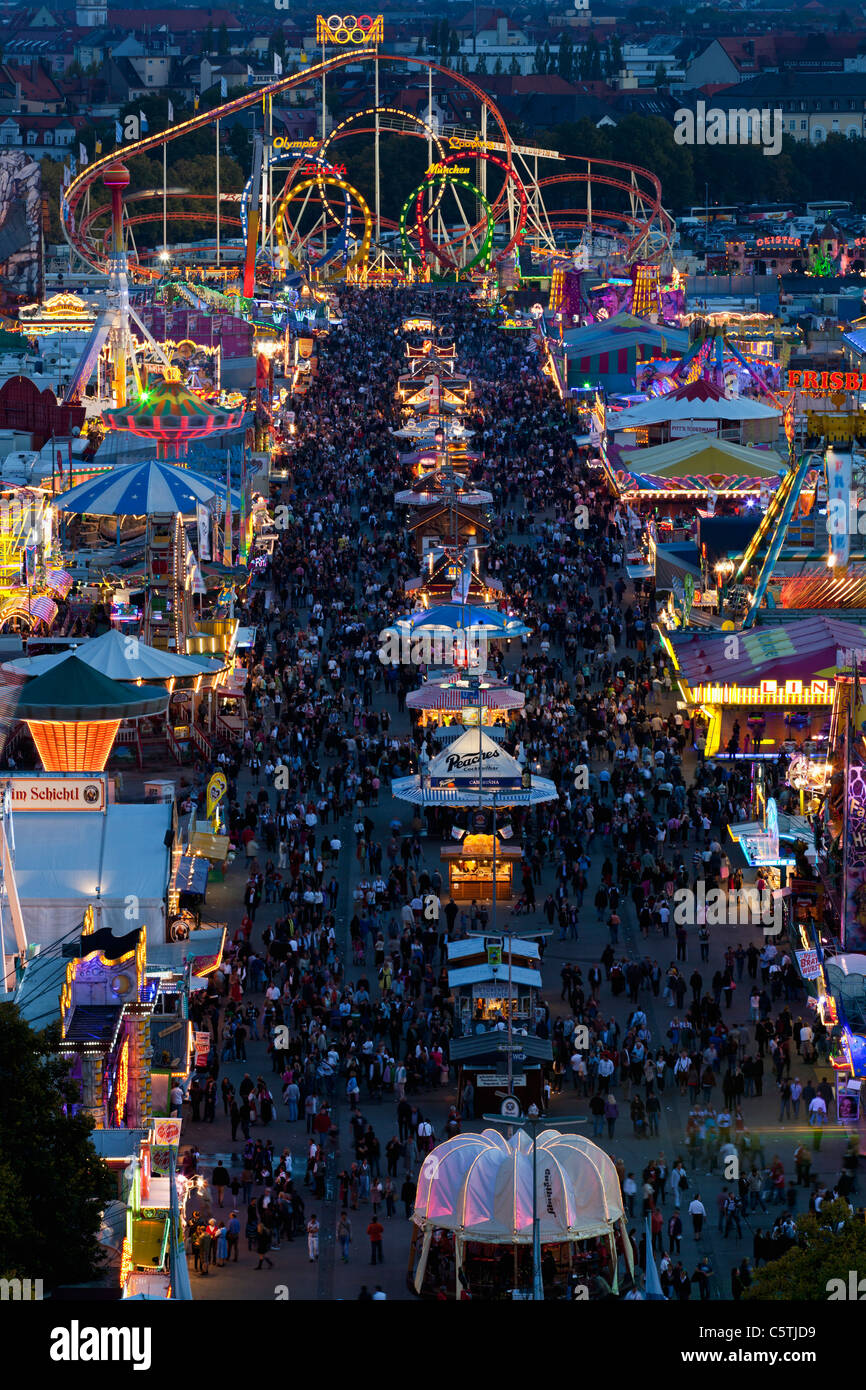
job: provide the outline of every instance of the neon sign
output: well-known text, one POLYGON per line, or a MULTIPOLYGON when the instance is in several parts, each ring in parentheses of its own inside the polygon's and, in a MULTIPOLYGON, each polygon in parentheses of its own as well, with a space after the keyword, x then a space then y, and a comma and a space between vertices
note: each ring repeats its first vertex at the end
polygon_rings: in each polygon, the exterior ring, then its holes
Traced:
POLYGON ((384 35, 383 14, 375 17, 367 15, 349 15, 316 16, 316 42, 321 45, 332 44, 344 46, 373 44, 382 42, 384 35))
POLYGON ((125 1110, 127 1101, 129 1085, 129 1040, 127 1036, 124 1040, 119 1057, 116 1088, 115 1093, 115 1116, 118 1127, 123 1127, 125 1110))
POLYGON ((796 389, 804 393, 822 394, 828 392, 854 392, 866 388, 866 374, 858 372, 818 372, 798 369, 787 372, 786 384, 789 389, 796 389))

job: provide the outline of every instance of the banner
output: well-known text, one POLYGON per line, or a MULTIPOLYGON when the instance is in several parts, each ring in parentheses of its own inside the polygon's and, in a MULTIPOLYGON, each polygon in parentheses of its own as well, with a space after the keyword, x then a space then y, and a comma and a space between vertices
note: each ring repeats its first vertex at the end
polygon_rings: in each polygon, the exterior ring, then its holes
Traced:
POLYGON ((196 514, 197 518, 198 550, 199 561, 211 559, 210 538, 210 515, 207 507, 202 504, 197 504, 196 514))
POLYGON ((206 797, 206 816, 210 821, 216 808, 225 797, 227 790, 227 780, 225 774, 221 771, 216 771, 208 783, 206 797))
POLYGON ((151 1150, 151 1177, 167 1177, 170 1173, 171 1154, 177 1155, 182 1124, 181 1118, 161 1118, 154 1121, 150 1136, 151 1150))
POLYGON ((801 976, 804 980, 812 980, 818 978, 820 971, 820 967, 817 950, 801 950, 795 952, 796 957, 801 976))
POLYGON ((858 952, 866 950, 866 769, 855 766, 849 769, 848 776, 844 828, 844 898, 842 924, 842 942, 846 950, 858 952))
POLYGON ((231 476, 230 460, 227 455, 226 494, 226 502, 223 547, 223 564, 229 568, 232 564, 232 531, 231 476))
POLYGON ((825 460, 827 487, 827 529, 829 540, 828 566, 837 571, 844 571, 848 564, 850 555, 849 501, 851 488, 853 459, 851 453, 838 453, 828 448, 825 460))
POLYGON ((195 1068, 202 1068, 207 1066, 212 1041, 210 1031, 194 1031, 194 1042, 195 1068))

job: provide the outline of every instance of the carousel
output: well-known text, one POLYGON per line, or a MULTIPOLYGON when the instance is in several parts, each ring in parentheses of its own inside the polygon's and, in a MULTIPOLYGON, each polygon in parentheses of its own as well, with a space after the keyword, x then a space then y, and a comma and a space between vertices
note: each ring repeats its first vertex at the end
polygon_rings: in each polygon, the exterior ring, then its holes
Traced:
POLYGON ((408 1275, 409 1285, 417 1294, 431 1296, 444 1286, 457 1299, 465 1288, 475 1299, 492 1300, 518 1296, 532 1285, 531 1260, 535 1221, 539 1222, 545 1295, 554 1297, 556 1288, 601 1277, 615 1292, 619 1249, 624 1253, 628 1270, 632 1273, 632 1254, 618 1172, 613 1160, 591 1140, 550 1129, 539 1132, 534 1142, 522 1129, 509 1138, 490 1128, 479 1134, 460 1134, 436 1147, 425 1159, 419 1175, 412 1219, 414 1227, 408 1275))

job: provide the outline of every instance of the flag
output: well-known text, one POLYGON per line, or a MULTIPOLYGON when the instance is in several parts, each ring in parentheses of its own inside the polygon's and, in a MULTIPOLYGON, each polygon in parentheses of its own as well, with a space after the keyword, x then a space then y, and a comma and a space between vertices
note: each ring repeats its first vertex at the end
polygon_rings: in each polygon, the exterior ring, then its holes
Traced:
POLYGON ((665 1298, 657 1268, 655 1262, 652 1247, 651 1220, 647 1216, 645 1224, 646 1258, 645 1285, 645 1292, 647 1300, 664 1300, 665 1298))
POLYGON ((283 65, 282 60, 279 54, 275 52, 273 56, 274 58, 274 76, 280 76, 283 72, 283 65))
POLYGON ((79 161, 82 167, 85 167, 88 163, 88 157, 86 149, 83 143, 80 143, 79 148, 79 161))
POLYGON ((100 138, 96 138, 94 148, 97 155, 102 153, 102 141, 100 138))
POLYGON ((122 143, 124 137, 122 128, 120 123, 117 119, 115 122, 115 139, 117 143, 122 143))
POLYGON ((220 77, 220 94, 222 100, 226 100, 228 95, 227 80, 225 77, 220 77))
POLYGON ((223 564, 230 567, 232 563, 232 518, 231 495, 231 479, 230 458, 227 454, 226 495, 223 553, 223 564))
POLYGON ((498 827, 498 834, 503 840, 507 840, 513 837, 513 825, 508 821, 507 823, 498 827))
POLYGON ((147 118, 144 112, 140 108, 139 115, 140 129, 141 133, 147 133, 149 128, 147 118))
POLYGON ((198 93, 194 93, 194 110, 197 112, 199 108, 200 97, 198 93))
POLYGON ((70 171, 70 175, 74 178, 77 172, 77 161, 75 156, 70 155, 69 165, 70 171))
POLYGON ((68 187, 71 181, 71 172, 68 164, 63 164, 62 185, 64 189, 68 187))
POLYGON ((167 114, 168 124, 171 125, 174 123, 174 110, 172 101, 169 97, 167 104, 167 114))

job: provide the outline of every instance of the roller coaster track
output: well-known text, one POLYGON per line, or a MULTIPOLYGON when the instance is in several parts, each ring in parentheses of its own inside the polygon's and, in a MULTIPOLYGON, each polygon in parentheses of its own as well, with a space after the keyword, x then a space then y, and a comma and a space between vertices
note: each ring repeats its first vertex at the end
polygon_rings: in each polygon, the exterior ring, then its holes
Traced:
POLYGON ((439 73, 474 95, 489 112, 501 132, 505 148, 505 160, 511 168, 511 137, 499 109, 486 93, 469 78, 441 65, 420 57, 380 53, 377 49, 358 49, 308 66, 301 72, 284 77, 266 87, 256 89, 206 112, 199 113, 160 132, 121 146, 84 168, 72 181, 61 200, 61 221, 66 239, 83 260, 99 271, 107 271, 108 264, 98 247, 87 241, 76 223, 76 213, 86 193, 115 163, 127 161, 251 107, 265 100, 309 83, 351 64, 374 62, 398 64, 439 73))

